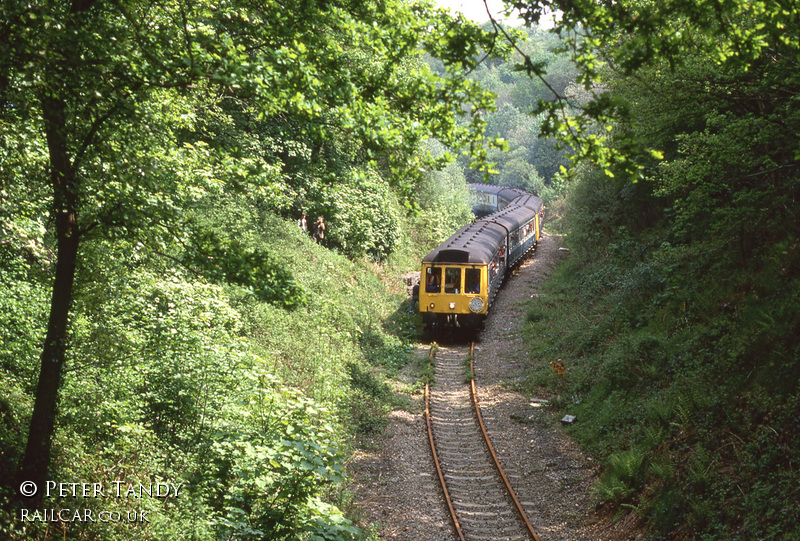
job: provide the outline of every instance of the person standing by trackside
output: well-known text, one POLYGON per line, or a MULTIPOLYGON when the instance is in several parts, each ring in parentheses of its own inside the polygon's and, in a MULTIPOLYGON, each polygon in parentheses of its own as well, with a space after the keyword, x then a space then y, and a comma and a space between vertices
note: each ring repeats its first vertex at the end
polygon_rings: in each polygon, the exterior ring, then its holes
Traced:
POLYGON ((307 213, 303 212, 300 219, 298 221, 298 226, 302 231, 304 235, 308 233, 308 226, 307 221, 306 214, 307 213))
POLYGON ((325 229, 326 227, 323 217, 320 215, 314 225, 314 229, 313 236, 314 240, 318 243, 321 243, 324 238, 325 229))
POLYGON ((412 313, 417 304, 419 300, 419 296, 420 284, 418 279, 412 289, 412 301, 407 313, 412 313))

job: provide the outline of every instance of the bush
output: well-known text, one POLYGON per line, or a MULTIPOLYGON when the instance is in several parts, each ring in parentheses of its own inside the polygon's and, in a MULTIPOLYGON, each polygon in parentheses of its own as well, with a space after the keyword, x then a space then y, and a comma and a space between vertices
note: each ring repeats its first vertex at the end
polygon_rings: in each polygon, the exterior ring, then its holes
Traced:
POLYGON ((400 223, 401 213, 397 199, 387 184, 374 169, 350 169, 345 177, 325 188, 321 210, 312 207, 310 216, 323 215, 328 224, 323 245, 330 247, 336 247, 351 258, 358 258, 366 255, 375 260, 382 260, 395 251, 399 247, 401 234, 400 223))
MULTIPOLYGON (((305 239, 293 224, 271 215, 261 215, 241 200, 228 199, 205 213, 203 227, 224 241, 236 237, 243 250, 269 252, 271 262, 289 272, 308 295, 308 303, 291 311, 266 302, 248 286, 209 284, 198 275, 136 245, 87 243, 87 257, 97 258, 99 272, 80 285, 72 327, 70 359, 61 393, 60 413, 51 479, 109 484, 116 480, 135 483, 160 479, 182 486, 178 499, 97 498, 87 502, 58 497, 45 499, 47 508, 85 508, 93 511, 148 512, 149 522, 136 525, 137 537, 159 539, 295 539, 300 538, 349 539, 358 533, 328 497, 344 477, 344 457, 355 430, 379 430, 390 393, 381 373, 362 368, 371 362, 395 369, 403 363, 404 341, 388 335, 381 325, 366 325, 374 335, 367 344, 361 340, 360 321, 384 321, 399 308, 404 296, 389 292, 372 265, 348 260, 305 239), (348 423, 348 411, 359 421, 356 427, 348 423)), ((0 318, 33 324, 29 334, 4 335, 0 384, 0 467, 10 474, 22 452, 36 358, 24 353, 36 351, 41 332, 36 323, 45 294, 2 298, 7 308, 0 318)), ((116 539, 130 537, 132 530, 128 523, 71 523, 57 535, 66 539, 116 539)), ((2 537, 21 540, 43 537, 47 524, 21 524, 7 503, 16 488, 4 484, 0 496, 4 501, 2 537)), ((8 281, 12 291, 33 291, 25 274, 8 281)), ((24 328, 9 323, 2 332, 16 332, 24 328)))

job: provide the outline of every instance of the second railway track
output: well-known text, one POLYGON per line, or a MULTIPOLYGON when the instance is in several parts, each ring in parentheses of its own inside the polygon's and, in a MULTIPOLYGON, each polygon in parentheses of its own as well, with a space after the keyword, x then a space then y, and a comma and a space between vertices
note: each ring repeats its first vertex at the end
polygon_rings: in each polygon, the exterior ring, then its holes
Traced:
POLYGON ((432 355, 436 373, 436 383, 426 391, 426 414, 432 453, 437 463, 441 482, 459 539, 466 541, 512 541, 539 540, 514 493, 492 449, 480 416, 480 412, 469 377, 472 352, 470 347, 438 348, 432 355))

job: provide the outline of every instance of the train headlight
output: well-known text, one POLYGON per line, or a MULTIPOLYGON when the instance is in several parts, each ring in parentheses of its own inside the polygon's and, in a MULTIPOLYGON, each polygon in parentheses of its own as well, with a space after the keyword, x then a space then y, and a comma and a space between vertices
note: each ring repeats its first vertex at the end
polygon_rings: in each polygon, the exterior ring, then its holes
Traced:
POLYGON ((469 305, 470 311, 474 313, 480 313, 484 308, 484 302, 482 298, 478 297, 475 297, 470 300, 469 305))
POLYGON ((456 306, 456 303, 454 302, 450 302, 449 304, 449 308, 452 310, 454 310, 456 306))

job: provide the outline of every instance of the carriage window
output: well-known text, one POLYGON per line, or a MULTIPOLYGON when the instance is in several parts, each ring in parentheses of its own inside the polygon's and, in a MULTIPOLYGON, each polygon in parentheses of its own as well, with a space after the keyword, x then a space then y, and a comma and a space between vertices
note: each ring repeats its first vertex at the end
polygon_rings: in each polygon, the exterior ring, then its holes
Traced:
POLYGON ((445 268, 445 286, 444 293, 453 293, 458 294, 461 287, 461 268, 445 268))
POLYGON ((480 294, 480 269, 465 269, 465 293, 470 294, 480 294))
POLYGON ((439 293, 441 289, 441 268, 427 267, 426 286, 426 293, 439 293))

